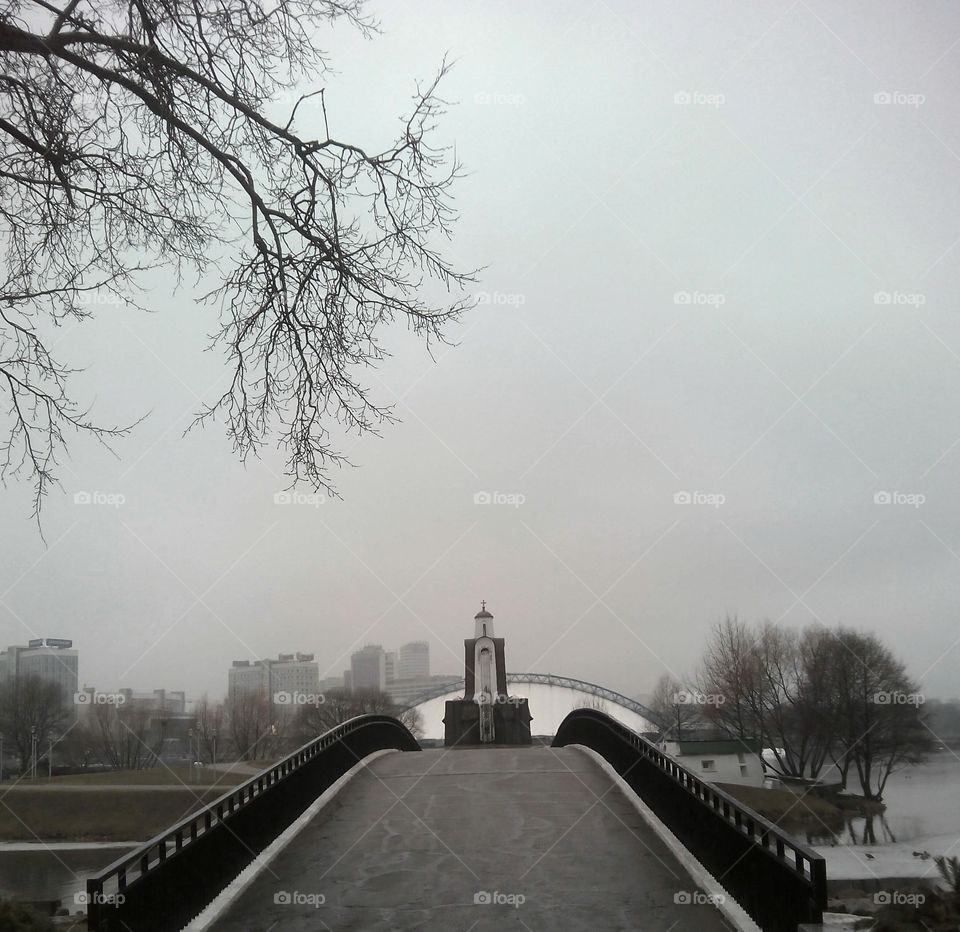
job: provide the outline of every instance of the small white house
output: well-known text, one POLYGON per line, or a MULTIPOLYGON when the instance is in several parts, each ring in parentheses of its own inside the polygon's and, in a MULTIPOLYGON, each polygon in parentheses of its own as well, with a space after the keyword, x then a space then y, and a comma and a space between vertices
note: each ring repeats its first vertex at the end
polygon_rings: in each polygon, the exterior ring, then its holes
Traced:
POLYGON ((759 787, 763 785, 764 773, 760 754, 761 750, 760 740, 747 739, 692 740, 667 738, 660 741, 660 749, 706 782, 735 784, 759 787))

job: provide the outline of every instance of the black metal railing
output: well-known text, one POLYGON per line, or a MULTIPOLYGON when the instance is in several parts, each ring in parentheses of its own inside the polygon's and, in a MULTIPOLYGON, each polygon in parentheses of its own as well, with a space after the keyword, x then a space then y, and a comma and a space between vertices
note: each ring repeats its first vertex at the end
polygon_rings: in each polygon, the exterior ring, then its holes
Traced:
POLYGON ((87 882, 87 923, 92 932, 176 932, 195 918, 222 890, 329 787, 367 755, 383 749, 421 750, 416 740, 399 720, 383 715, 359 715, 312 740, 270 768, 239 785, 115 862, 87 882))
POLYGON ((598 710, 582 709, 570 713, 560 725, 552 746, 583 745, 599 753, 765 932, 795 932, 800 922, 820 923, 826 903, 826 860, 730 795, 703 780, 659 750, 655 744, 598 710))

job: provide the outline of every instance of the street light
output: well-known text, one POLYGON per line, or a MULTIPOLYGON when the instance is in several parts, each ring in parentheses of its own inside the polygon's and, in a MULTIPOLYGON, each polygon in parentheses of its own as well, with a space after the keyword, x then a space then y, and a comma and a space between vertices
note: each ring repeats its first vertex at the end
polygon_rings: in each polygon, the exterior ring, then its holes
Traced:
POLYGON ((212 732, 212 764, 214 769, 216 769, 217 747, 216 749, 217 736, 217 732, 215 728, 212 732))
POLYGON ((37 726, 34 724, 31 728, 31 779, 36 780, 37 750, 38 737, 37 734, 37 726))

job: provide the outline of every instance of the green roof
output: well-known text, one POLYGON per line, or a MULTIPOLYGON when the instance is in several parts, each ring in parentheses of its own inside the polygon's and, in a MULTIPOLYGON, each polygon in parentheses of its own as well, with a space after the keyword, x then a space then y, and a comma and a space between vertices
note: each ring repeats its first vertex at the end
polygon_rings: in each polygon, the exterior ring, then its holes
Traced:
POLYGON ((726 739, 724 740, 695 740, 689 741, 683 740, 679 741, 679 754, 684 755, 715 754, 753 753, 759 754, 761 750, 761 742, 757 739, 726 739))

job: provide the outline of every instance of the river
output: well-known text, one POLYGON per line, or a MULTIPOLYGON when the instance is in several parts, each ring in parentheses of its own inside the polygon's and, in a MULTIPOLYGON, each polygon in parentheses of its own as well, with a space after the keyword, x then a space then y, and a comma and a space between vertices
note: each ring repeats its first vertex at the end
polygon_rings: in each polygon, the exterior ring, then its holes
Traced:
MULTIPOLYGON (((949 749, 932 753, 926 762, 892 773, 884 790, 885 813, 873 816, 857 816, 848 820, 842 829, 830 835, 806 834, 803 840, 813 845, 875 845, 910 843, 923 850, 927 841, 935 848, 934 840, 949 836, 960 839, 960 754, 949 749)), ((850 791, 857 792, 857 786, 851 782, 850 791)))

